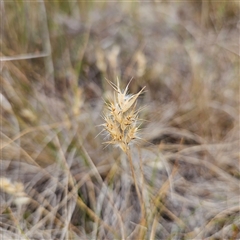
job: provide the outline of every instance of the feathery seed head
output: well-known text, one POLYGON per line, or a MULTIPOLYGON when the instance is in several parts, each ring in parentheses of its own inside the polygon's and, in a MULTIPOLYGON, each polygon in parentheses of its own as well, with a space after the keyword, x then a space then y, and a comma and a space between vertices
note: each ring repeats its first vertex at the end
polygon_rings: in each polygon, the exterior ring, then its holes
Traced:
POLYGON ((130 81, 123 92, 121 90, 119 86, 119 82, 117 79, 117 85, 109 81, 108 81, 115 91, 114 98, 114 102, 111 102, 107 105, 108 113, 104 118, 105 122, 103 125, 108 134, 111 140, 105 143, 109 144, 113 144, 119 146, 125 153, 129 148, 129 144, 133 139, 138 139, 137 134, 139 126, 137 126, 138 122, 138 115, 139 111, 136 108, 136 102, 139 95, 144 91, 145 87, 140 90, 137 94, 131 95, 127 95, 128 87, 131 81, 130 81))
POLYGON ((4 177, 1 177, 0 180, 0 189, 9 194, 13 195, 15 198, 14 202, 18 205, 27 204, 29 201, 30 200, 26 195, 24 191, 24 186, 22 183, 18 182, 12 182, 8 179, 4 177))

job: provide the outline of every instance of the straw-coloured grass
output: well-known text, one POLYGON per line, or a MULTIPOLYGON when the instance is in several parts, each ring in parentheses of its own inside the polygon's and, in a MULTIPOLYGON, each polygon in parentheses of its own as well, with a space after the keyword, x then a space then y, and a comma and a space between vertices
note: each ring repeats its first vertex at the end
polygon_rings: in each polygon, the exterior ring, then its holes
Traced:
POLYGON ((119 81, 117 81, 117 85, 111 82, 109 82, 115 91, 114 98, 114 102, 110 102, 108 105, 108 114, 104 116, 105 123, 103 125, 109 136, 110 136, 111 140, 105 143, 112 144, 118 146, 126 153, 129 149, 129 145, 132 141, 136 139, 141 139, 137 135, 139 128, 139 120, 138 115, 139 111, 136 108, 136 103, 137 99, 142 92, 146 88, 144 87, 136 94, 132 95, 128 94, 128 89, 130 81, 123 92, 121 90, 119 85, 119 81))
POLYGON ((1 1, 0 12, 2 16, 0 65, 0 117, 1 121, 0 138, 0 234, 3 239, 95 239, 137 240, 142 239, 240 239, 239 200, 240 171, 239 160, 239 45, 238 40, 239 4, 232 1, 190 1, 182 3, 151 1, 147 2, 125 1, 118 2, 104 1, 31 1, 1 1), (101 123, 105 135, 97 137, 101 123), (130 83, 126 80, 133 78, 130 83))
POLYGON ((24 191, 24 185, 20 182, 11 182, 8 178, 2 177, 0 179, 0 190, 1 190, 7 193, 13 197, 14 199, 15 204, 19 205, 26 204, 28 203, 30 199, 27 197, 24 191))
POLYGON ((137 103, 137 100, 140 95, 144 91, 145 87, 144 87, 136 94, 128 94, 128 88, 131 80, 127 85, 123 92, 120 88, 119 81, 117 78, 117 85, 109 81, 108 81, 115 91, 114 94, 114 100, 108 104, 108 114, 104 116, 105 123, 103 125, 105 129, 108 133, 110 140, 105 143, 112 144, 120 147, 122 151, 126 153, 134 183, 138 197, 141 209, 141 219, 139 225, 144 226, 141 230, 137 236, 142 240, 145 234, 146 220, 146 215, 145 204, 143 200, 143 193, 141 192, 137 182, 130 149, 130 144, 135 140, 140 138, 137 134, 140 126, 139 119, 138 115, 139 111, 136 107, 137 103))

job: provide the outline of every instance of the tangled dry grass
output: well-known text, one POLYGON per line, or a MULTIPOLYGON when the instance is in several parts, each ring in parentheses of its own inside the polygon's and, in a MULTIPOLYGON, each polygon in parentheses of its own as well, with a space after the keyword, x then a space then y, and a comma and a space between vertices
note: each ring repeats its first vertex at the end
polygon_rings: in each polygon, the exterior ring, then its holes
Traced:
POLYGON ((135 240, 146 239, 240 239, 240 185, 239 67, 239 2, 217 2, 212 0, 191 2, 128 2, 40 1, 36 2, 18 1, 1 1, 0 82, 1 125, 0 202, 0 235, 2 240, 17 239, 131 239, 135 240), (106 140, 106 134, 99 134, 99 124, 106 129, 110 138, 106 140), (106 101, 109 112, 101 118, 106 101), (121 148, 116 148, 111 145, 116 144, 121 148), (140 125, 138 119, 144 119, 140 125), (135 143, 135 138, 142 138, 135 143), (107 141, 107 146, 102 144, 107 141))

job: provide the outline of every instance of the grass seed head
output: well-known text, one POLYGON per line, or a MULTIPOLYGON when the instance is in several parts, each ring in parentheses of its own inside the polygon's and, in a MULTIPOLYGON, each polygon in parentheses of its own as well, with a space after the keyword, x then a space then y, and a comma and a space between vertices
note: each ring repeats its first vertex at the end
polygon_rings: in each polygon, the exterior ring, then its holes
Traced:
POLYGON ((105 143, 109 144, 113 144, 119 146, 125 153, 129 149, 129 145, 132 140, 139 138, 137 137, 138 127, 138 110, 136 110, 136 101, 139 96, 143 91, 145 87, 140 90, 137 94, 131 95, 127 94, 130 81, 123 92, 122 92, 119 86, 119 81, 117 81, 117 85, 111 82, 108 83, 115 89, 114 100, 108 104, 108 114, 104 117, 105 123, 103 125, 109 136, 111 140, 105 143))
POLYGON ((8 179, 4 177, 1 177, 0 180, 0 189, 9 194, 13 196, 14 196, 14 202, 18 205, 27 204, 29 201, 30 200, 26 195, 24 191, 24 185, 20 182, 12 182, 8 179))

